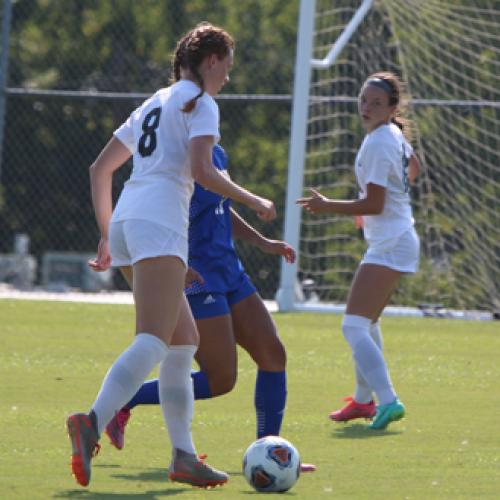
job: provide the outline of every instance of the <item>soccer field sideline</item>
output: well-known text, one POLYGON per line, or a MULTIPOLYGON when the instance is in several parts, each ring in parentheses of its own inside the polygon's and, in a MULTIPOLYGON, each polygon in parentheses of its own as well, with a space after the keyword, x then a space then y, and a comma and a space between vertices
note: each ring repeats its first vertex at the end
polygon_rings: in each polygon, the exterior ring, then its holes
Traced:
MULTIPOLYGON (((108 291, 97 293, 70 291, 57 292, 40 289, 28 290, 19 290, 4 284, 0 284, 0 299, 7 299, 41 301, 52 301, 99 304, 133 305, 133 294, 128 291, 108 291)), ((424 310, 420 308, 401 306, 387 306, 384 311, 383 316, 408 317, 422 318, 426 316, 440 318, 470 320, 490 321, 494 319, 493 313, 486 311, 469 311, 446 309, 434 309, 424 310)), ((295 305, 297 312, 325 313, 334 314, 343 314, 345 310, 345 304, 340 304, 313 302, 307 302, 295 305)), ((263 300, 269 312, 273 313, 280 312, 276 300, 263 300)))

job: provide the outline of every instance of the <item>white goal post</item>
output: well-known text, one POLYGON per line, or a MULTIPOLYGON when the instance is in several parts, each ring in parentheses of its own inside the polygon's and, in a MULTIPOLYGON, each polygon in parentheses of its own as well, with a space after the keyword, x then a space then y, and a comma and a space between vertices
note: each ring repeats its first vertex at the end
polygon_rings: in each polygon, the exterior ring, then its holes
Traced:
MULTIPOLYGON (((364 0, 346 28, 334 44, 324 59, 312 59, 312 49, 316 0, 301 0, 300 4, 296 62, 292 112, 292 119, 285 214, 284 239, 297 250, 299 246, 301 211, 294 201, 302 195, 303 187, 303 169, 305 158, 306 139, 311 68, 323 69, 328 68, 334 64, 336 59, 373 4, 373 0, 364 0)), ((287 311, 295 309, 294 304, 299 297, 301 292, 297 279, 298 261, 293 264, 288 264, 282 259, 280 286, 276 295, 276 300, 280 311, 287 311)))
POLYGON ((364 79, 374 71, 387 70, 396 73, 405 83, 412 142, 424 168, 412 191, 412 200, 417 227, 422 243, 421 269, 417 275, 402 282, 393 299, 395 304, 436 311, 461 309, 486 311, 497 314, 500 310, 500 5, 493 0, 349 0, 302 0, 300 6, 285 215, 284 239, 298 250, 299 260, 293 265, 282 263, 280 286, 276 296, 280 311, 301 310, 341 311, 347 294, 350 282, 365 247, 362 237, 351 218, 332 215, 317 217, 301 212, 295 202, 308 186, 320 188, 328 197, 354 198, 357 194, 352 165, 363 134, 357 115, 357 94, 364 79))

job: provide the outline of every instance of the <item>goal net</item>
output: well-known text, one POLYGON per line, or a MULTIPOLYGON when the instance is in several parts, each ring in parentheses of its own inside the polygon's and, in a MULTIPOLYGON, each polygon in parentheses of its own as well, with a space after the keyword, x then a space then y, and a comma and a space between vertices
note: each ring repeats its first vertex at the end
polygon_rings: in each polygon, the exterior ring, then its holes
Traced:
MULTIPOLYGON (((412 189, 414 214, 422 245, 420 270, 417 275, 401 281, 392 303, 413 306, 430 303, 450 308, 500 310, 500 10, 498 2, 490 0, 380 0, 375 2, 333 65, 325 69, 313 69, 311 75, 303 184, 305 188, 316 187, 329 197, 344 199, 357 197, 357 188, 353 171, 354 158, 364 134, 357 113, 357 95, 364 79, 371 73, 381 70, 393 71, 405 81, 407 94, 407 116, 411 121, 411 141, 423 167, 421 174, 412 189)), ((353 218, 334 215, 312 216, 303 211, 300 217, 300 259, 295 278, 303 293, 302 301, 332 303, 345 302, 351 279, 365 248, 361 232, 353 218)), ((352 0, 316 0, 312 57, 323 59, 362 3, 352 0)))

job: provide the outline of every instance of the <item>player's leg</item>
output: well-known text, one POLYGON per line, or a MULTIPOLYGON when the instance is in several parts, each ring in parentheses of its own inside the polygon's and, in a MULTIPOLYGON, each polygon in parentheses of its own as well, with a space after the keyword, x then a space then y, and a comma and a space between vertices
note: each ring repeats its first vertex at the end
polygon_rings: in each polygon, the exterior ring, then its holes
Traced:
MULTIPOLYGON (((331 412, 329 416, 332 420, 339 422, 344 422, 355 419, 361 418, 370 419, 374 417, 376 413, 376 407, 373 398, 373 389, 363 375, 353 356, 353 360, 355 369, 356 384, 354 396, 343 398, 348 403, 338 410, 331 412)), ((396 285, 395 283, 393 288, 388 291, 386 298, 376 314, 376 319, 370 323, 369 334, 377 346, 382 352, 382 339, 379 321, 379 316, 389 301, 396 285)))
MULTIPOLYGON (((256 410, 257 422, 257 438, 269 435, 279 435, 285 410, 287 393, 286 374, 286 351, 278 335, 276 327, 272 318, 259 295, 255 291, 249 280, 247 285, 242 285, 238 292, 231 296, 231 311, 236 339, 239 345, 247 351, 255 362, 258 369, 256 381, 254 402, 256 410)), ((317 470, 314 464, 301 463, 301 472, 311 472, 317 470)))
POLYGON ((195 358, 200 368, 197 372, 192 373, 196 399, 204 399, 225 394, 231 391, 236 383, 237 373, 237 353, 229 305, 225 294, 217 293, 204 293, 187 296, 200 336, 200 343, 195 358))
POLYGON ((144 259, 134 264, 134 277, 133 290, 136 307, 136 338, 131 347, 120 356, 108 373, 93 408, 97 416, 98 432, 102 432, 109 421, 137 391, 154 366, 163 360, 167 352, 167 347, 176 325, 179 314, 181 303, 185 266, 181 259, 173 255, 144 259))
MULTIPOLYGON (((248 352, 257 365, 257 374, 254 399, 257 417, 257 437, 262 437, 268 435, 279 435, 286 405, 287 388, 286 381, 286 354, 285 349, 279 337, 273 320, 261 298, 254 290, 253 286, 247 289, 251 294, 241 298, 233 295, 231 306, 231 314, 237 343, 248 352)), ((244 294, 243 287, 236 293, 244 294)))
MULTIPOLYGON (((237 355, 232 323, 226 298, 223 294, 208 293, 187 296, 190 307, 196 319, 196 323, 200 336, 199 348, 194 357, 201 369, 190 373, 193 381, 195 399, 206 399, 229 392, 234 386, 237 374, 237 355)), ((125 428, 131 415, 130 411, 137 405, 152 404, 159 404, 159 383, 157 378, 144 383, 134 396, 110 422, 106 428, 106 432, 114 446, 119 449, 123 449, 125 428)), ((177 328, 173 335, 171 345, 182 343, 179 336, 183 333, 177 328)))
MULTIPOLYGON (((216 293, 202 293, 187 296, 200 336, 199 346, 195 358, 200 367, 199 371, 191 373, 193 381, 195 399, 206 399, 230 392, 234 386, 237 374, 237 355, 230 312, 226 297, 222 294, 216 293)), ((155 379, 146 382, 126 406, 131 409, 138 405, 159 403, 157 386, 159 381, 155 379)), ((171 342, 176 343, 176 333, 171 342)))
MULTIPOLYGON (((345 315, 342 326, 344 336, 351 347, 356 365, 362 376, 366 380, 377 395, 381 408, 387 408, 392 415, 391 420, 396 420, 402 417, 404 413, 404 406, 399 402, 391 381, 385 360, 381 351, 370 334, 370 326, 373 320, 377 319, 379 314, 399 280, 402 273, 391 268, 375 264, 362 264, 358 269, 354 278, 349 295, 345 315)), ((378 412, 372 425, 373 428, 379 428, 378 412)))
POLYGON ((198 339, 198 333, 186 300, 184 296, 183 297, 178 320, 165 358, 160 364, 158 392, 161 406, 172 443, 173 448, 181 449, 187 453, 196 454, 190 430, 193 412, 194 399, 192 383, 190 375, 193 358, 197 349, 198 339))
MULTIPOLYGON (((354 401, 360 403, 361 405, 368 404, 365 412, 367 417, 370 417, 369 413, 374 414, 373 393, 369 383, 363 376, 355 362, 356 386, 354 396, 354 401)), ((388 291, 386 297, 377 314, 375 319, 372 319, 370 326, 370 335, 381 351, 383 346, 380 324, 379 318, 383 310, 389 301, 393 293, 397 283, 395 283, 393 288, 388 291)))
POLYGON ((197 486, 213 486, 225 483, 228 479, 228 475, 222 471, 217 471, 198 459, 192 439, 191 430, 194 403, 193 386, 191 378, 191 370, 193 358, 197 348, 198 338, 198 331, 186 298, 184 296, 178 322, 170 343, 167 356, 160 365, 159 380, 159 388, 160 402, 172 443, 173 449, 172 461, 169 470, 169 478, 174 481, 187 483, 197 486))
POLYGON ((110 420, 137 391, 154 366, 163 360, 167 351, 167 344, 177 322, 186 266, 177 256, 163 256, 165 257, 146 258, 134 264, 134 297, 136 304, 136 335, 132 344, 115 361, 106 375, 89 415, 77 414, 69 417, 67 423, 73 449, 72 458, 72 470, 78 482, 86 487, 90 480, 90 463, 100 435, 110 420))

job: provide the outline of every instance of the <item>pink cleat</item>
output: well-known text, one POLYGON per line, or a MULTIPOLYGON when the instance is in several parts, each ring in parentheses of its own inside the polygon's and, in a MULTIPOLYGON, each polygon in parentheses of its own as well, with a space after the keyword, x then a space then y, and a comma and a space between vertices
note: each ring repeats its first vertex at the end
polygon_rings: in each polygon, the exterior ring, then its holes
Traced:
POLYGON ((376 407, 373 400, 368 403, 358 403, 351 397, 347 397, 343 399, 349 403, 339 410, 330 413, 329 418, 338 422, 346 422, 353 419, 361 418, 372 419, 376 413, 376 407))
POLYGON ((313 472, 316 471, 316 466, 313 464, 305 463, 301 463, 300 466, 300 471, 303 473, 313 472))
POLYGON ((106 427, 105 432, 108 436, 112 445, 116 447, 119 450, 123 449, 124 445, 124 438, 125 428, 131 415, 130 411, 126 406, 118 412, 115 415, 111 420, 106 427))

